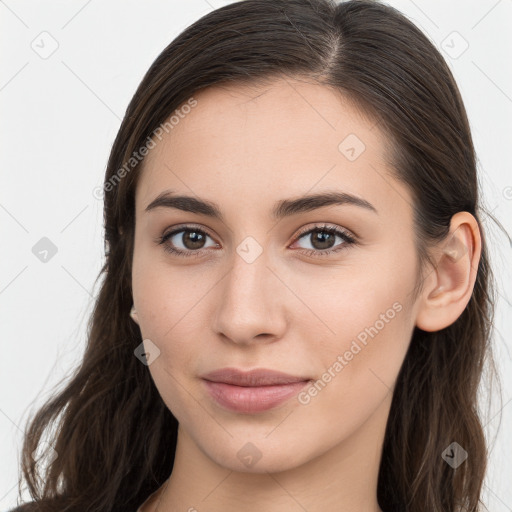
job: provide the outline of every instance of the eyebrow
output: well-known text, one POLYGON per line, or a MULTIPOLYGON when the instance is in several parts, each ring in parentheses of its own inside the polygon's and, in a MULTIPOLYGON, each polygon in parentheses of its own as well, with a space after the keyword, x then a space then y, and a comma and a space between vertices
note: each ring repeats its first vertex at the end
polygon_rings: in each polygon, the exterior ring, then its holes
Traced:
MULTIPOLYGON (((272 216, 275 220, 333 205, 353 205, 373 212, 378 215, 376 208, 370 203, 364 199, 344 192, 338 192, 332 191, 305 196, 295 199, 287 199, 276 202, 272 210, 272 216)), ((160 207, 173 208, 188 212, 199 214, 218 219, 224 222, 223 216, 218 205, 213 202, 186 195, 175 195, 173 191, 167 190, 158 195, 144 210, 148 212, 160 207)))

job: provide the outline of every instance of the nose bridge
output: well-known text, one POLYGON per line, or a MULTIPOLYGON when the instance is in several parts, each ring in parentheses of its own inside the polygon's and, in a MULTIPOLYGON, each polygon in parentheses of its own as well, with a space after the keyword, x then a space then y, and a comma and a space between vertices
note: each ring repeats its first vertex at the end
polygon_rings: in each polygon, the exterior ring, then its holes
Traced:
POLYGON ((283 302, 281 292, 278 288, 283 286, 270 269, 269 253, 252 237, 246 237, 236 248, 231 258, 232 266, 225 278, 222 293, 218 304, 215 329, 218 334, 222 334, 234 342, 239 343, 248 343, 255 337, 261 334, 265 334, 271 338, 280 337, 285 326, 285 318, 282 310, 283 302))
POLYGON ((255 298, 255 294, 259 293, 258 287, 264 286, 270 272, 268 268, 269 262, 269 251, 264 249, 262 245, 254 238, 249 236, 244 239, 236 248, 235 253, 232 259, 232 267, 230 275, 230 287, 236 295, 249 296, 255 298))

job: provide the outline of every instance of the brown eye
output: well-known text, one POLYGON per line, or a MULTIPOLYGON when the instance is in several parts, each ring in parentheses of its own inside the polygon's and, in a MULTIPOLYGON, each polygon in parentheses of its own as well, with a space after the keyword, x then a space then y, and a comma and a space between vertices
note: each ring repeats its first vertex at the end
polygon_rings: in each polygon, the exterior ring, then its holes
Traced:
MULTIPOLYGON (((201 254, 203 249, 207 247, 205 245, 207 238, 212 238, 206 233, 200 229, 194 227, 182 228, 170 232, 160 239, 159 243, 163 245, 166 251, 174 254, 186 256, 194 254, 195 255, 201 254)), ((213 247, 217 244, 213 243, 213 247)))
POLYGON ((332 233, 329 233, 325 231, 316 231, 310 233, 311 244, 314 248, 319 250, 330 249, 334 244, 336 239, 336 235, 332 233))
POLYGON ((297 240, 305 239, 310 241, 310 247, 305 249, 305 253, 309 255, 322 255, 335 253, 351 245, 356 243, 355 238, 340 229, 328 226, 322 226, 318 227, 315 227, 304 232, 297 237, 297 240), (338 247, 333 249, 336 245, 336 238, 341 239, 342 243, 337 243, 338 247))
POLYGON ((186 250, 194 250, 201 249, 204 244, 206 239, 206 235, 198 231, 194 231, 184 230, 182 235, 177 239, 184 245, 186 250))

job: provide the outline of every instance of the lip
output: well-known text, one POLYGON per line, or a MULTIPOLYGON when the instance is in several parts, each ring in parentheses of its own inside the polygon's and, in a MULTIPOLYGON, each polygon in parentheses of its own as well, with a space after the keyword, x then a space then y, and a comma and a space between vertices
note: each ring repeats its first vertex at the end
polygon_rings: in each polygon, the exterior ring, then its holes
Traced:
POLYGON ((262 412, 278 406, 295 395, 305 386, 310 383, 311 378, 295 376, 281 372, 267 369, 256 369, 249 371, 243 371, 236 368, 223 368, 201 376, 211 397, 221 405, 229 410, 248 414, 262 412))

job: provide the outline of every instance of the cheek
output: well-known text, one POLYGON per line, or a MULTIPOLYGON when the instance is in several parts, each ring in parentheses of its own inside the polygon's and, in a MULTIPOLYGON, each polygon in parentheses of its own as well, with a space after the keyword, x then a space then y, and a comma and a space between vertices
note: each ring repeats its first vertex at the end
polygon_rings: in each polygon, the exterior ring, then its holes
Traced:
POLYGON ((169 264, 169 257, 162 248, 146 248, 141 243, 134 251, 132 279, 133 294, 139 315, 140 326, 143 336, 156 339, 161 341, 174 337, 176 332, 190 326, 194 318, 194 310, 211 287, 206 272, 193 265, 185 266, 173 265, 169 264))
POLYGON ((304 414, 324 418, 320 422, 326 438, 334 437, 342 439, 358 431, 376 411, 381 410, 384 403, 391 399, 395 381, 405 356, 410 338, 404 327, 404 309, 397 307, 383 310, 387 323, 374 314, 382 309, 373 307, 370 314, 358 318, 361 324, 353 319, 341 320, 336 324, 338 335, 321 347, 318 367, 325 370, 298 399, 305 408, 304 414))
POLYGON ((186 417, 194 391, 189 388, 189 377, 193 374, 198 355, 199 348, 196 341, 201 339, 202 335, 198 328, 199 323, 194 321, 201 306, 199 289, 194 291, 188 282, 177 271, 163 270, 155 266, 143 268, 134 283, 137 296, 140 327, 143 339, 149 339, 158 347, 159 355, 148 368, 157 389, 167 407, 180 422, 186 417))
POLYGON ((346 422, 347 411, 351 411, 356 422, 377 407, 392 390, 407 351, 412 333, 412 323, 409 313, 410 299, 408 295, 413 275, 412 269, 403 268, 400 279, 395 279, 392 273, 353 271, 341 281, 333 282, 323 294, 316 297, 315 307, 331 331, 322 337, 319 366, 325 369, 311 391, 311 401, 323 396, 320 401, 346 422))
POLYGON ((181 405, 187 399, 184 380, 195 375, 197 363, 205 337, 204 322, 205 318, 204 305, 208 299, 208 292, 214 283, 192 266, 186 267, 174 267, 166 263, 165 255, 145 254, 142 250, 134 254, 132 281, 134 300, 137 305, 140 329, 143 339, 149 339, 158 347, 159 355, 148 368, 158 390, 167 406, 174 414, 181 409, 181 405))

